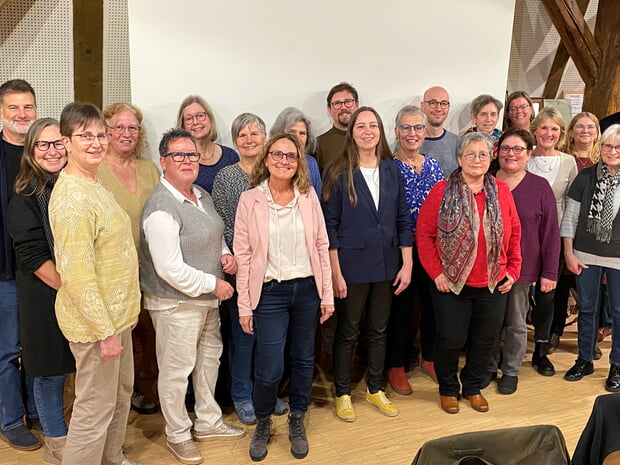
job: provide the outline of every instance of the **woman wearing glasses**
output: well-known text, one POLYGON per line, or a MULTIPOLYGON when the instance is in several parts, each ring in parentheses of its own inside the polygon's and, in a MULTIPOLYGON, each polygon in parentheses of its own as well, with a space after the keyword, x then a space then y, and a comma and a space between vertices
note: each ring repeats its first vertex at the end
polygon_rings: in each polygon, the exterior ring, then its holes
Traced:
MULTIPOLYGON (((419 297, 420 323, 421 369, 434 379, 436 378, 433 362, 434 317, 429 289, 430 280, 420 263, 416 246, 413 251, 412 285, 393 299, 387 338, 387 376, 391 386, 399 394, 408 395, 412 392, 404 371, 406 348, 409 337, 414 310, 415 294, 419 297)), ((395 134, 398 145, 398 149, 394 155, 394 159, 399 169, 412 222, 412 234, 415 238, 415 229, 420 208, 432 187, 438 182, 444 179, 443 171, 439 162, 433 158, 426 156, 420 152, 426 135, 427 119, 425 114, 417 107, 409 105, 404 107, 398 112, 395 122, 395 134)))
POLYGON ((334 312, 333 296, 327 234, 319 200, 311 184, 303 149, 294 135, 280 133, 269 140, 260 154, 250 179, 251 189, 241 194, 235 222, 234 247, 238 266, 237 281, 239 322, 244 332, 255 335, 257 343, 253 399, 257 424, 249 449, 251 460, 260 461, 266 457, 271 428, 270 418, 276 407, 278 386, 283 374, 285 351, 287 347, 291 371, 289 402, 291 411, 288 419, 291 454, 300 460, 308 454, 308 444, 304 424, 304 418, 312 387, 314 359, 314 339, 317 323, 326 321, 334 312))
POLYGON ((457 155, 460 168, 454 171, 447 180, 439 182, 430 191, 418 217, 416 239, 421 262, 434 284, 431 288, 436 324, 434 361, 439 387, 441 408, 448 413, 457 413, 459 409, 458 398, 462 394, 476 411, 488 412, 488 403, 480 392, 490 358, 494 355, 495 345, 503 320, 506 295, 519 277, 521 265, 520 244, 521 228, 512 196, 507 185, 488 174, 493 148, 493 139, 486 133, 474 132, 462 136, 457 146, 457 155), (466 363, 460 374, 460 384, 457 376, 459 355, 468 340, 466 363))
POLYGON ((503 130, 506 131, 509 129, 521 129, 529 131, 531 122, 534 117, 534 113, 533 102, 527 93, 523 91, 516 91, 509 95, 506 101, 506 111, 504 114, 504 119, 503 130))
MULTIPOLYGON (((159 180, 159 172, 155 164, 142 156, 147 146, 147 136, 141 124, 143 117, 142 112, 132 104, 124 103, 116 103, 106 107, 103 113, 108 126, 109 143, 106 155, 97 172, 98 181, 113 194, 117 202, 127 213, 131 219, 132 233, 136 249, 139 250, 140 240, 140 220, 144 203, 159 180)), ((141 349, 136 359, 134 389, 132 396, 132 408, 141 414, 151 414, 156 412, 157 390, 157 367, 155 353, 155 336, 148 312, 141 310, 139 321, 132 334, 134 345, 141 349)))
POLYGON ((574 365, 565 375, 565 380, 576 381, 594 372, 593 364, 595 339, 598 327, 597 316, 600 293, 600 285, 603 273, 607 276, 609 301, 613 324, 612 345, 610 356, 610 369, 605 388, 612 393, 620 391, 620 311, 620 220, 618 215, 620 192, 620 125, 612 125, 601 136, 601 160, 594 166, 581 171, 570 188, 561 228, 566 266, 572 272, 576 274, 577 288, 580 298, 580 308, 578 320, 578 339, 579 355, 574 365))
MULTIPOLYGON (((499 170, 495 176, 507 184, 512 193, 522 227, 521 242, 522 265, 520 276, 508 294, 504 320, 505 334, 501 364, 502 376, 498 386, 499 393, 511 394, 516 391, 520 368, 527 349, 527 335, 526 318, 529 307, 529 295, 531 284, 536 283, 536 304, 532 316, 535 332, 534 364, 543 375, 549 374, 543 369, 551 363, 547 360, 547 345, 553 312, 553 296, 558 277, 558 268, 560 249, 560 243, 556 204, 550 184, 543 178, 525 170, 533 148, 533 141, 529 132, 522 129, 510 129, 502 135, 499 141, 499 170)), ((492 358, 489 371, 489 381, 496 377, 500 350, 496 350, 497 357, 492 358)))
POLYGON ((54 306, 60 281, 54 262, 54 243, 48 219, 48 205, 51 192, 60 172, 67 160, 66 150, 60 134, 58 122, 50 118, 41 118, 31 125, 26 136, 20 171, 16 179, 15 192, 7 211, 7 229, 12 238, 16 254, 16 271, 22 363, 26 374, 33 379, 34 400, 45 442, 44 460, 60 465, 67 433, 63 407, 63 397, 66 374, 75 371, 75 363, 67 341, 60 330, 55 315, 54 306))
POLYGON ((97 181, 97 170, 108 148, 105 118, 93 104, 71 103, 63 109, 60 122, 62 138, 68 153, 68 164, 60 174, 50 198, 49 209, 50 226, 53 234, 56 265, 61 281, 55 305, 56 316, 76 361, 75 400, 62 464, 69 465, 109 463, 126 465, 136 463, 123 458, 122 452, 133 384, 133 362, 131 328, 137 321, 140 309, 140 293, 138 277, 138 260, 132 236, 130 218, 115 200, 113 195, 97 181))
POLYGON ((198 178, 195 183, 211 194, 215 176, 224 167, 239 162, 239 156, 232 148, 216 143, 218 135, 214 114, 211 108, 203 98, 197 95, 191 95, 182 100, 178 113, 176 127, 189 131, 195 137, 200 155, 198 178))

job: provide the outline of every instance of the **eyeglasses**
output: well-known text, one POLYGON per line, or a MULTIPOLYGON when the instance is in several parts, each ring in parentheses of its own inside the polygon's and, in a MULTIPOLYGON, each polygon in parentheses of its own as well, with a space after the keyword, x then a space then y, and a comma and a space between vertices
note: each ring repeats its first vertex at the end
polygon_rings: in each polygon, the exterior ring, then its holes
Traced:
POLYGON ((423 132, 425 130, 426 126, 422 124, 411 125, 407 124, 401 124, 403 125, 399 125, 399 127, 400 131, 404 133, 408 133, 412 131, 419 134, 423 132))
POLYGON ((290 163, 294 163, 298 162, 300 156, 296 153, 292 152, 285 153, 281 151, 277 150, 275 151, 271 151, 267 153, 271 155, 271 156, 274 161, 279 161, 283 159, 284 157, 290 163))
POLYGON ((596 130, 596 126, 593 124, 583 125, 585 124, 577 124, 573 127, 576 129, 581 130, 585 130, 592 131, 596 130))
POLYGON ((526 147, 518 146, 513 146, 513 147, 505 145, 501 145, 499 148, 499 152, 503 154, 509 154, 511 150, 515 155, 519 155, 524 151, 528 149, 526 147))
POLYGON ((173 161, 178 162, 184 162, 186 158, 191 162, 195 162, 199 161, 200 157, 200 152, 172 152, 165 155, 167 157, 171 157, 173 161))
POLYGON ((64 143, 60 140, 56 140, 54 141, 38 141, 34 142, 34 146, 39 150, 43 152, 49 150, 50 146, 52 146, 57 150, 62 150, 66 149, 64 143))
POLYGON ((103 133, 97 134, 95 135, 91 133, 81 133, 79 134, 72 134, 71 137, 77 137, 80 142, 86 144, 92 144, 96 138, 101 145, 108 143, 108 138, 107 134, 103 133))
POLYGON ((518 111, 525 111, 531 105, 527 104, 522 104, 524 105, 517 106, 513 106, 509 107, 509 113, 515 113, 518 111))
POLYGON ((182 118, 182 121, 186 124, 193 124, 194 121, 200 122, 204 122, 208 116, 206 112, 199 112, 194 115, 189 115, 182 118))
POLYGON ((474 153, 476 152, 466 152, 464 153, 463 153, 462 157, 468 161, 472 161, 476 158, 480 161, 486 161, 490 159, 490 154, 486 152, 474 153))
POLYGON ((607 152, 611 152, 614 150, 618 153, 620 153, 620 145, 604 144, 602 144, 601 147, 603 151, 607 152))
POLYGON ((346 100, 338 101, 332 101, 330 104, 331 108, 337 110, 341 109, 344 104, 345 109, 346 108, 352 108, 354 104, 357 101, 354 99, 344 99, 346 100))
POLYGON ((433 99, 426 101, 422 101, 427 104, 432 108, 436 108, 438 105, 442 108, 446 108, 450 106, 450 101, 446 100, 439 101, 435 99, 433 99))
POLYGON ((122 134, 127 130, 128 130, 130 134, 136 134, 140 131, 140 127, 131 125, 129 126, 118 125, 113 127, 108 127, 109 131, 112 133, 118 134, 122 134))

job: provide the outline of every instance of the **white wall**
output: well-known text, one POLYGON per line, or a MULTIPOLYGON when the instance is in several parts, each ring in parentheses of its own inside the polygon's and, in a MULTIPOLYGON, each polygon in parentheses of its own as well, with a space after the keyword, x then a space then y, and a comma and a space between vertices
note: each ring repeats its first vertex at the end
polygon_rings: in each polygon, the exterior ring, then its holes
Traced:
POLYGON ((295 2, 287 0, 239 1, 186 0, 179 2, 164 0, 128 0, 132 90, 132 101, 144 111, 153 153, 161 133, 174 124, 179 102, 188 94, 199 93, 213 106, 223 143, 230 144, 229 127, 235 116, 244 111, 256 112, 269 126, 284 106, 297 106, 310 116, 319 134, 330 127, 325 98, 330 87, 343 80, 352 83, 360 92, 360 103, 374 106, 382 115, 390 137, 392 133, 394 115, 403 104, 420 102, 422 92, 431 85, 440 84, 450 90, 453 106, 446 126, 459 133, 469 125, 468 102, 479 93, 490 93, 503 101, 505 95, 515 0, 438 0, 432 1, 390 0, 379 1, 357 0, 316 0, 312 2, 295 2))

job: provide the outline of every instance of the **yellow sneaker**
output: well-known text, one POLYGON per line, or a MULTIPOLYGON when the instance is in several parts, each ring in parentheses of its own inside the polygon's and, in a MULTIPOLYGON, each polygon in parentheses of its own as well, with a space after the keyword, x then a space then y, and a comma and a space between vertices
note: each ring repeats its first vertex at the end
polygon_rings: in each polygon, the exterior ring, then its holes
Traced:
POLYGON ((384 392, 380 390, 373 394, 372 394, 367 390, 366 396, 366 400, 370 403, 377 407, 379 411, 383 414, 387 416, 393 417, 398 415, 398 410, 396 406, 387 398, 384 392))
POLYGON ((338 417, 344 421, 348 422, 352 422, 356 420, 356 415, 352 405, 351 395, 344 395, 340 396, 335 396, 335 403, 336 413, 338 417))

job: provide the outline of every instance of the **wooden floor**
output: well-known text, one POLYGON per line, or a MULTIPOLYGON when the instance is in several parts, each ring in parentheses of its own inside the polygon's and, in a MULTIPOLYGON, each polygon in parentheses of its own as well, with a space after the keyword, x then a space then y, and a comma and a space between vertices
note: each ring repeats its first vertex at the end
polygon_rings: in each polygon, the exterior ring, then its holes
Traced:
MULTIPOLYGON (((423 442, 440 437, 465 432, 541 424, 552 424, 558 426, 564 435, 571 455, 588 417, 595 397, 605 393, 604 384, 609 369, 608 360, 610 337, 600 344, 604 357, 595 363, 595 373, 578 382, 568 382, 562 379, 563 374, 573 364, 577 353, 576 324, 567 328, 559 349, 551 358, 558 373, 553 377, 541 377, 531 367, 531 344, 522 368, 517 393, 509 396, 498 394, 494 382, 483 393, 490 403, 489 413, 480 413, 471 409, 466 401, 460 401, 461 413, 454 415, 446 414, 439 408, 436 384, 416 368, 408 375, 414 391, 412 396, 399 396, 388 387, 387 395, 399 408, 400 414, 393 418, 383 416, 364 400, 365 385, 361 382, 352 393, 358 419, 352 423, 344 423, 335 417, 331 388, 326 382, 316 384, 313 396, 325 399, 324 405, 313 404, 308 412, 306 422, 311 452, 302 462, 290 456, 286 420, 286 416, 273 418, 275 434, 272 438, 264 464, 349 465, 409 465, 423 442)), ((149 465, 178 464, 165 448, 162 414, 144 416, 131 412, 127 431, 126 456, 149 465)), ((248 433, 242 440, 199 443, 207 465, 251 464, 247 449, 254 426, 246 428, 248 433)), ((44 464, 41 450, 32 452, 17 452, 0 441, 0 465, 33 465, 44 464)), ((224 421, 240 425, 235 415, 228 412, 224 421)))

